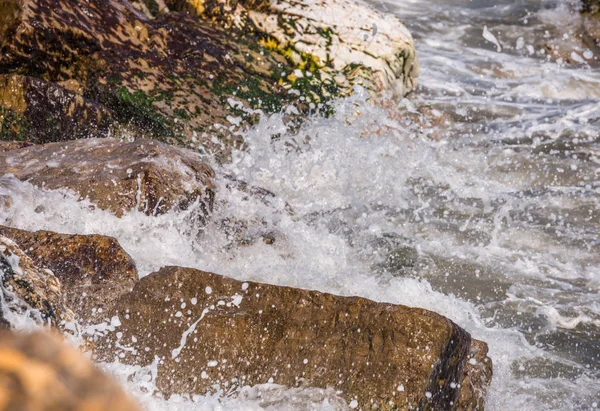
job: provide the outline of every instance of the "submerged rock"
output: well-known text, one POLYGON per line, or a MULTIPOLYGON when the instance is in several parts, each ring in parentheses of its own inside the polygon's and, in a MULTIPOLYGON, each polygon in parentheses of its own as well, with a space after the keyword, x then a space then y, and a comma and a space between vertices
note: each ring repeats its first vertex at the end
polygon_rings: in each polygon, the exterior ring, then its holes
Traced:
POLYGON ((111 237, 96 235, 70 235, 44 231, 32 232, 0 226, 0 235, 8 238, 15 242, 33 262, 37 266, 51 270, 60 282, 67 304, 78 316, 81 322, 86 322, 97 315, 109 310, 118 298, 131 290, 138 279, 137 271, 133 260, 120 246, 117 240, 111 237))
POLYGON ((135 209, 150 215, 162 214, 172 209, 187 209, 192 203, 199 201, 203 209, 200 217, 204 217, 212 208, 214 197, 214 173, 210 166, 201 161, 196 153, 151 140, 137 140, 133 142, 125 142, 113 139, 89 139, 83 140, 35 145, 0 153, 0 174, 11 173, 18 179, 49 190, 68 189, 78 194, 80 198, 89 200, 101 209, 109 210, 119 216, 128 211, 135 209))
POLYGON ((593 52, 596 57, 600 56, 600 0, 584 0, 582 9, 583 15, 583 29, 582 40, 593 52))
POLYGON ((60 282, 50 270, 39 267, 18 247, 16 243, 6 237, 0 236, 0 302, 0 311, 4 311, 3 316, 4 320, 10 322, 9 316, 10 312, 29 317, 35 322, 42 324, 48 323, 54 326, 60 327, 66 322, 74 320, 75 316, 66 303, 60 282))
POLYGON ((491 376, 491 362, 486 356, 485 343, 473 342, 469 334, 448 319, 426 310, 376 302, 356 297, 340 297, 324 293, 250 282, 240 282, 218 275, 187 268, 168 267, 140 279, 132 292, 122 297, 109 315, 118 317, 116 332, 96 335, 96 358, 102 361, 118 361, 146 366, 158 360, 157 386, 167 395, 175 393, 205 393, 220 389, 234 391, 239 387, 270 382, 290 387, 303 386, 321 388, 331 387, 353 407, 388 409, 478 409, 491 376), (469 366, 474 347, 478 347, 476 358, 490 370, 489 375, 469 366))
POLYGON ((5 331, 0 331, 0 410, 37 410, 41 411, 60 410, 99 411, 129 411, 140 410, 133 401, 128 398, 116 383, 97 369, 78 352, 61 341, 57 337, 46 333, 22 334, 5 331))

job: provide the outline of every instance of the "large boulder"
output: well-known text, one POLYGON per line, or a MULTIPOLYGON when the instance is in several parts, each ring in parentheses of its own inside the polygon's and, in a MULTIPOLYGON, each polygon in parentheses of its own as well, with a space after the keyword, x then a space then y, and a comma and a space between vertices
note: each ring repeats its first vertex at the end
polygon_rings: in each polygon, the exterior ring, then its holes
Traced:
POLYGON ((10 239, 18 245, 36 266, 51 270, 61 284, 66 303, 77 315, 80 322, 86 322, 110 309, 118 298, 131 290, 139 278, 133 260, 120 246, 117 240, 111 237, 96 235, 70 235, 44 231, 32 232, 0 226, 0 235, 10 239))
MULTIPOLYGON (((114 118, 120 127, 92 126, 102 138, 110 129, 125 128, 134 136, 146 135, 172 143, 201 144, 206 150, 223 151, 223 147, 239 144, 232 131, 245 120, 252 121, 253 115, 243 111, 244 107, 260 108, 268 112, 278 111, 286 104, 299 98, 288 90, 296 84, 281 73, 291 73, 295 68, 286 58, 251 39, 238 38, 225 28, 208 21, 195 19, 182 13, 166 13, 155 17, 147 15, 126 1, 112 0, 0 0, 0 73, 30 76, 9 81, 28 83, 20 98, 0 106, 4 134, 14 134, 9 138, 24 137, 34 141, 62 140, 87 134, 76 126, 80 119, 63 108, 72 105, 46 93, 44 103, 48 119, 29 116, 35 109, 29 106, 27 94, 43 94, 54 87, 53 93, 63 94, 67 100, 77 98, 79 107, 111 114, 107 119, 114 118), (50 129, 33 127, 49 123, 58 124, 50 129), (69 134, 69 121, 74 122, 75 134, 69 134), (55 109, 45 102, 56 102, 55 109), (31 90, 32 85, 41 90, 31 90)), ((314 76, 308 81, 302 81, 303 92, 311 102, 325 101, 337 95, 335 82, 314 76)))
POLYGON ((477 409, 491 377, 491 365, 485 344, 473 341, 468 333, 446 318, 426 310, 376 302, 356 297, 341 297, 319 292, 235 280, 188 268, 168 267, 140 279, 132 292, 123 296, 111 311, 112 324, 120 324, 114 332, 95 334, 96 358, 102 361, 118 361, 146 366, 159 359, 157 385, 164 394, 180 393, 205 394, 221 388, 231 392, 240 387, 270 382, 290 387, 303 386, 322 388, 331 387, 353 407, 387 409, 477 409), (473 366, 478 361, 485 365, 488 375, 473 366))
POLYGON ((166 142, 198 146, 226 160, 231 146, 242 145, 241 138, 234 132, 240 127, 255 121, 257 115, 248 108, 276 112, 292 102, 303 112, 318 110, 328 113, 332 108, 322 103, 351 92, 354 84, 360 83, 373 90, 392 90, 402 96, 413 88, 417 70, 413 40, 398 18, 383 14, 362 3, 349 0, 292 2, 238 1, 201 2, 193 0, 162 1, 76 0, 0 0, 0 74, 7 74, 0 82, 0 134, 2 138, 44 142, 95 136, 99 137, 120 135, 149 136, 166 142), (177 12, 192 10, 196 17, 177 12))
POLYGON ((6 331, 0 331, 0 410, 6 411, 23 410, 47 411, 54 410, 105 411, 135 411, 140 409, 125 394, 115 382, 98 370, 77 351, 64 343, 58 338, 47 333, 19 334, 6 331))
POLYGON ((38 324, 48 324, 61 328, 67 323, 72 321, 76 318, 66 303, 60 282, 50 270, 38 267, 23 251, 16 243, 6 237, 0 236, 0 310, 5 324, 14 326, 10 319, 15 317, 18 321, 28 319, 38 324))
POLYGON ((165 0, 170 9, 191 12, 202 18, 213 20, 244 35, 254 33, 261 43, 285 56, 298 69, 288 75, 293 80, 316 74, 333 79, 343 92, 350 93, 354 84, 361 84, 375 91, 391 90, 401 97, 414 88, 418 69, 412 36, 397 17, 379 12, 365 3, 351 0, 232 0, 210 1, 186 0, 165 0))
POLYGON ((198 200, 203 208, 202 217, 212 209, 214 198, 214 172, 196 153, 151 140, 139 140, 128 142, 108 139, 90 139, 30 146, 0 153, 0 174, 11 173, 18 179, 49 190, 68 189, 78 194, 81 199, 87 199, 101 209, 109 210, 119 216, 128 210, 136 209, 150 215, 162 214, 172 209, 185 209, 198 200))

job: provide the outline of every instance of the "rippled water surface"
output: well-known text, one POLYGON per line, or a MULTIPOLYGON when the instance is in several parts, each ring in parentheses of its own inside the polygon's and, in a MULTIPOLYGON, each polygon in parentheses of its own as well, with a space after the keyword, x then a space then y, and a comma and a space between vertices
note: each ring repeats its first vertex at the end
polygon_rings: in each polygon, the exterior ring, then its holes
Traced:
MULTIPOLYGON (((5 176, 0 182, 0 191, 14 195, 15 206, 1 216, 3 223, 26 229, 50 229, 63 232, 108 234, 117 237, 144 275, 164 265, 186 265, 245 279, 295 286, 432 309, 450 318, 489 344, 494 364, 494 378, 488 400, 489 409, 562 410, 598 408, 600 397, 600 71, 588 44, 579 40, 581 21, 570 3, 537 1, 376 1, 372 5, 402 18, 415 37, 421 66, 420 88, 397 106, 385 99, 373 101, 360 89, 353 98, 338 103, 334 118, 313 118, 298 132, 288 132, 280 115, 265 118, 245 135, 250 149, 235 154, 233 163, 217 167, 219 180, 217 208, 208 226, 199 228, 187 214, 172 214, 151 218, 132 212, 119 219, 75 201, 68 193, 44 192, 5 176)), ((151 372, 113 364, 104 366, 123 378, 149 409, 345 409, 345 405, 330 392, 284 390, 274 386, 255 387, 234 398, 209 397, 157 399, 144 394, 152 384, 151 372)))

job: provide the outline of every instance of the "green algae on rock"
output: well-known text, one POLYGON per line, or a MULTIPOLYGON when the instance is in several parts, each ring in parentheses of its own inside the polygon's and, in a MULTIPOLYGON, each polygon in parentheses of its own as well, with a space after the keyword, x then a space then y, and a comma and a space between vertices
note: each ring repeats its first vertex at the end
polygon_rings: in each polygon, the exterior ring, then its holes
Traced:
MULTIPOLYGON (((89 134, 94 137, 113 135, 116 127, 133 136, 153 137, 169 143, 201 145, 206 150, 222 153, 223 147, 241 144, 234 132, 240 121, 252 122, 252 116, 244 112, 244 108, 259 108, 271 113, 296 100, 297 96, 280 84, 281 73, 294 71, 286 58, 251 39, 233 38, 228 30, 216 24, 179 13, 164 13, 150 18, 130 3, 113 0, 93 0, 84 3, 73 0, 0 0, 0 7, 8 12, 0 14, 0 73, 21 75, 27 77, 5 77, 4 89, 20 85, 20 101, 0 101, 4 139, 26 139, 30 141, 42 141, 80 138, 89 134), (65 110, 64 99, 76 100, 89 111, 92 107, 105 118, 96 126, 96 115, 89 130, 76 127, 80 119, 74 110, 65 110), (32 117, 28 97, 33 91, 31 85, 44 89, 56 88, 50 93, 45 93, 45 103, 61 102, 56 107, 48 103, 41 106, 48 118, 32 117), (59 124, 46 130, 51 120, 59 124), (111 128, 108 120, 120 126, 111 128), (65 96, 59 99, 55 93, 61 93, 65 96)), ((320 82, 310 85, 320 95, 320 82)))
POLYGON ((212 153, 220 160, 228 157, 228 147, 242 145, 236 130, 255 121, 256 115, 245 109, 259 109, 271 114, 292 103, 303 112, 316 109, 326 113, 331 109, 323 103, 352 91, 353 84, 359 83, 376 90, 394 90, 401 96, 412 88, 417 69, 412 39, 400 21, 375 11, 363 4, 343 0, 327 3, 204 3, 191 1, 143 1, 91 0, 84 3, 73 0, 0 0, 0 74, 6 74, 1 85, 5 90, 21 88, 19 101, 3 98, 0 102, 0 126, 2 139, 20 139, 35 142, 110 136, 153 137, 169 143, 191 145, 212 153), (190 16, 173 10, 196 11, 201 17, 190 16), (35 107, 31 99, 42 102, 35 107))
POLYGON ((361 84, 374 91, 391 90, 401 96, 414 89, 418 68, 412 36, 398 18, 384 14, 361 2, 348 0, 290 1, 242 0, 210 1, 188 0, 166 0, 169 9, 191 12, 202 18, 206 18, 236 30, 242 36, 255 36, 264 46, 283 54, 296 70, 286 74, 285 79, 296 87, 298 82, 312 81, 314 77, 330 82, 346 94, 350 93, 354 84, 361 84))

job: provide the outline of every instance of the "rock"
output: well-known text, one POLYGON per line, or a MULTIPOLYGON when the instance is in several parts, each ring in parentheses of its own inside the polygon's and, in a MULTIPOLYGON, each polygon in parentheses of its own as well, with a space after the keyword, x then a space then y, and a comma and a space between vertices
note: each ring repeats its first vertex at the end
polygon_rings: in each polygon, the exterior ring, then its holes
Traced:
POLYGON ((42 231, 32 232, 0 226, 0 235, 12 240, 30 257, 36 266, 51 270, 60 282, 67 304, 77 315, 80 322, 87 322, 96 315, 109 310, 118 298, 131 290, 138 279, 137 271, 133 260, 120 246, 117 240, 111 237, 96 235, 71 235, 42 231))
POLYGON ((463 370, 463 378, 461 379, 460 390, 457 402, 460 406, 460 411, 479 411, 484 410, 486 397, 489 385, 490 385, 493 372, 491 359, 487 356, 488 352, 487 344, 481 341, 473 340, 472 341, 467 361, 463 370))
POLYGON ((386 271, 393 273, 393 275, 397 275, 411 269, 416 266, 419 260, 419 255, 417 250, 411 246, 405 245, 394 249, 386 256, 386 260, 383 265, 386 271))
POLYGON ((230 393, 243 386, 272 382, 288 387, 303 386, 319 388, 333 387, 347 402, 360 408, 399 409, 467 409, 489 381, 474 375, 468 364, 473 347, 485 347, 485 343, 472 342, 470 335, 448 319, 426 310, 376 302, 356 297, 340 297, 324 293, 250 282, 244 283, 221 276, 187 268, 168 267, 140 279, 132 292, 122 297, 109 315, 118 317, 116 332, 95 335, 96 358, 101 361, 118 360, 128 364, 149 365, 159 358, 157 386, 166 395, 177 393, 203 394, 221 388, 230 393), (470 403, 459 403, 460 398, 470 403))
POLYGON ((585 13, 596 14, 600 14, 600 0, 582 0, 582 12, 585 13))
POLYGON ((36 78, 18 75, 6 75, 0 74, 0 140, 26 140, 36 143, 40 143, 110 135, 116 133, 111 113, 105 108, 64 87, 36 78))
POLYGON ((151 140, 137 140, 133 142, 125 142, 113 139, 88 139, 74 141, 36 145, 0 153, 0 174, 12 173, 18 179, 49 190, 68 189, 78 194, 81 199, 87 199, 103 210, 109 210, 119 216, 133 208, 150 215, 162 214, 172 209, 186 209, 197 200, 203 207, 202 218, 211 210, 214 199, 214 171, 201 160, 196 153, 151 140))
POLYGON ((274 112, 295 101, 301 109, 309 110, 308 100, 300 101, 297 94, 288 92, 293 87, 300 89, 310 102, 326 101, 338 95, 336 82, 316 75, 298 82, 287 79, 282 73, 291 73, 295 68, 281 53, 270 50, 250 37, 239 38, 220 25, 179 13, 164 13, 150 18, 143 9, 144 3, 152 5, 153 1, 90 0, 83 3, 75 0, 0 0, 0 73, 25 75, 30 77, 8 77, 12 83, 16 83, 21 95, 1 105, 4 116, 2 129, 13 139, 24 136, 22 130, 28 130, 30 141, 73 138, 88 134, 77 117, 65 115, 65 108, 75 104, 79 110, 88 110, 93 121, 87 127, 103 137, 107 134, 103 123, 97 124, 94 113, 111 113, 115 120, 134 137, 147 136, 171 143, 200 146, 225 158, 228 147, 241 144, 241 139, 233 131, 257 118, 243 108, 260 108, 267 112, 274 112), (48 119, 30 118, 29 114, 36 111, 27 104, 29 96, 39 95, 48 119), (59 124, 56 129, 48 130, 34 127, 55 121, 59 124), (76 134, 63 134, 59 131, 73 126, 76 134), (55 93, 62 94, 64 98, 57 99, 55 93), (72 125, 67 124, 70 117, 75 121, 72 125), (50 103, 59 101, 55 107, 50 103))
POLYGON ((187 11, 229 27, 235 28, 241 33, 255 32, 263 44, 287 57, 297 69, 287 76, 293 80, 316 74, 333 79, 347 93, 351 93, 353 84, 362 84, 374 90, 394 90, 400 97, 414 89, 418 68, 412 36, 400 20, 394 16, 382 13, 363 3, 350 0, 302 0, 298 1, 282 0, 275 1, 261 0, 227 0, 215 2, 207 2, 195 0, 166 0, 167 4, 171 10, 187 11))
POLYGON ((0 153, 1 153, 30 146, 33 144, 22 141, 0 141, 0 153))
POLYGON ((129 399, 116 383, 97 369, 78 352, 50 334, 38 332, 33 334, 19 334, 0 330, 0 410, 37 410, 41 411, 52 410, 108 411, 116 410, 123 411, 140 410, 133 401, 129 399))
POLYGON ((600 0, 584 0, 582 9, 583 17, 583 26, 582 41, 589 47, 596 57, 596 61, 600 54, 600 0))
POLYGON ((0 309, 4 311, 3 320, 11 322, 7 315, 11 312, 16 313, 23 317, 28 316, 34 321, 40 324, 48 323, 54 326, 61 327, 66 322, 74 320, 74 315, 66 304, 60 283, 54 274, 49 270, 38 267, 15 243, 6 237, 0 236, 0 294, 2 303, 0 309))

